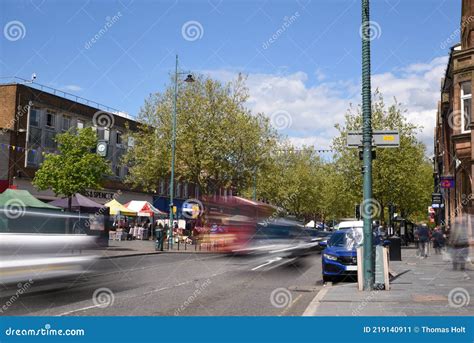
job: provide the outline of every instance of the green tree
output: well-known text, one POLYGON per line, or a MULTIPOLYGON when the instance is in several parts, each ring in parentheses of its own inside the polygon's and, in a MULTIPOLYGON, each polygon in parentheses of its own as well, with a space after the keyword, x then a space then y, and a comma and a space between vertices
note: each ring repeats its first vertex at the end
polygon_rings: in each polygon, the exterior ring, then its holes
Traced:
MULTIPOLYGON (((270 125, 268 118, 261 114, 252 115, 245 105, 248 95, 245 80, 241 75, 236 81, 225 84, 203 76, 198 76, 195 82, 190 84, 182 83, 178 84, 176 161, 175 170, 176 180, 190 182, 199 186, 202 194, 211 194, 221 187, 232 187, 238 191, 247 188, 252 182, 254 173, 256 169, 265 167, 265 158, 278 139, 276 132, 270 125)), ((123 158, 123 162, 130 167, 127 182, 150 191, 158 189, 160 180, 169 177, 170 172, 172 121, 174 90, 172 84, 164 92, 150 95, 146 100, 139 114, 139 120, 142 124, 138 133, 128 133, 134 140, 134 145, 123 158)))
POLYGON ((101 188, 100 182, 105 175, 111 174, 109 165, 105 159, 99 156, 94 152, 97 142, 97 137, 95 132, 90 128, 86 128, 75 132, 70 131, 57 135, 56 138, 58 145, 59 154, 47 153, 33 180, 33 185, 40 190, 52 189, 55 194, 69 198, 69 210, 71 210, 71 199, 74 194, 83 192, 88 188, 101 188))
MULTIPOLYGON (((290 214, 294 214, 297 218, 306 220, 320 218, 322 214, 321 209, 322 200, 319 193, 322 186, 322 172, 323 164, 316 152, 310 147, 304 147, 297 149, 288 142, 284 142, 271 152, 265 168, 257 171, 257 197, 283 208, 290 214)), ((249 187, 244 194, 249 196, 253 190, 249 187)))
MULTIPOLYGON (((418 140, 416 136, 421 128, 407 121, 400 103, 396 102, 387 108, 381 94, 377 91, 374 96, 372 112, 372 122, 374 130, 398 130, 400 134, 400 147, 395 149, 385 148, 376 149, 376 158, 373 164, 373 196, 380 204, 380 219, 384 219, 385 211, 390 202, 396 205, 402 216, 408 218, 428 207, 433 183, 431 165, 425 154, 426 149, 423 143, 418 140)), ((346 148, 347 131, 360 131, 362 127, 362 119, 360 105, 355 109, 351 107, 345 117, 345 125, 335 125, 341 135, 333 140, 333 147, 336 151, 335 164, 338 171, 343 177, 345 186, 343 192, 349 201, 344 204, 349 212, 354 203, 360 203, 362 196, 361 192, 362 188, 361 165, 357 149, 350 149, 346 148)))

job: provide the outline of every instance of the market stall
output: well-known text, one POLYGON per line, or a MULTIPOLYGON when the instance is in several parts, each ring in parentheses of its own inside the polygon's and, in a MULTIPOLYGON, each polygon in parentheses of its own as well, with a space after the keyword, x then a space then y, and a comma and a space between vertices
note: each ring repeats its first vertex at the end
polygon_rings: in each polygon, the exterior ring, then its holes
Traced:
POLYGON ((152 236, 152 230, 155 219, 165 217, 166 213, 161 211, 156 208, 150 203, 146 201, 136 201, 134 200, 129 202, 124 205, 126 207, 130 210, 137 212, 137 216, 140 218, 133 229, 133 238, 145 240, 152 236))
POLYGON ((115 199, 113 199, 104 205, 109 208, 110 217, 113 218, 113 229, 109 233, 109 239, 114 240, 121 240, 128 239, 131 230, 134 226, 134 221, 130 219, 137 216, 137 211, 129 209, 123 205, 115 199))

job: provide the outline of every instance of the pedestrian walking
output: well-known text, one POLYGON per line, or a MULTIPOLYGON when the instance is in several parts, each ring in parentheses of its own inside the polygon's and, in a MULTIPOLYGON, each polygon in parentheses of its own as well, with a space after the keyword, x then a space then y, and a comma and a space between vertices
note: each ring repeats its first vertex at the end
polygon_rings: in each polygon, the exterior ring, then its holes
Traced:
POLYGON ((464 271, 467 258, 469 254, 469 247, 468 226, 472 229, 469 225, 472 219, 465 215, 461 217, 456 219, 456 222, 452 229, 449 237, 449 241, 451 249, 451 256, 454 270, 461 269, 459 270, 464 271))
POLYGON ((435 254, 441 254, 441 250, 443 249, 445 243, 444 238, 444 236, 439 227, 435 227, 432 239, 433 243, 433 247, 435 251, 435 254))
POLYGON ((419 228, 418 227, 417 233, 419 244, 419 256, 422 258, 427 258, 428 256, 428 247, 430 239, 430 232, 428 226, 424 223, 423 222, 419 228))

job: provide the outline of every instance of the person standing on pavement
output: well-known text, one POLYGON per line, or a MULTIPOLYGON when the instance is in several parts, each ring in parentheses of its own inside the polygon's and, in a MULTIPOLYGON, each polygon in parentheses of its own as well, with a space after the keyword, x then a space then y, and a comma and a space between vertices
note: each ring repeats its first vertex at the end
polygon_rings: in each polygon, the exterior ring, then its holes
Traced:
POLYGON ((430 232, 428 226, 424 223, 422 223, 418 230, 417 230, 419 242, 419 256, 422 258, 427 258, 428 256, 428 247, 430 239, 430 232))

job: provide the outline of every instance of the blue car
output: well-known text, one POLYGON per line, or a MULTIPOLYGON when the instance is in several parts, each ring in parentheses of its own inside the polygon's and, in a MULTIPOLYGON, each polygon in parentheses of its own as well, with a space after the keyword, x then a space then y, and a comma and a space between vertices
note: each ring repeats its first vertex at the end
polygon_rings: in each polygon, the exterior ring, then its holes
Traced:
POLYGON ((333 233, 329 240, 327 241, 327 245, 322 254, 322 266, 323 282, 331 281, 337 277, 352 276, 357 276, 357 255, 356 250, 358 245, 362 244, 362 230, 348 229, 346 230, 339 230, 333 233))
MULTIPOLYGON (((342 229, 334 232, 327 242, 327 244, 322 244, 325 248, 322 252, 322 269, 323 281, 326 282, 331 281, 337 278, 352 276, 357 276, 357 247, 363 244, 363 237, 362 228, 351 228, 349 229, 342 229)), ((385 246, 389 244, 389 241, 384 241, 382 237, 374 234, 373 244, 376 245, 380 244, 385 246)))

